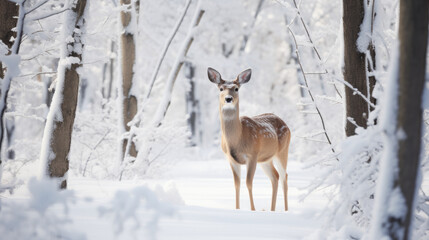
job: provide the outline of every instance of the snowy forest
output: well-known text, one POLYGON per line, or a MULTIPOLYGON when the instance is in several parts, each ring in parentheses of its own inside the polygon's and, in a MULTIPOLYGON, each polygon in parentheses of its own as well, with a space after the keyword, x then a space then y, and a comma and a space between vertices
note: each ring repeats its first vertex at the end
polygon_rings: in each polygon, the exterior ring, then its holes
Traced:
POLYGON ((429 239, 429 110, 428 25, 429 0, 67 0, 0 0, 0 240, 41 239, 188 239, 256 239, 337 239, 341 240, 410 239, 429 239))

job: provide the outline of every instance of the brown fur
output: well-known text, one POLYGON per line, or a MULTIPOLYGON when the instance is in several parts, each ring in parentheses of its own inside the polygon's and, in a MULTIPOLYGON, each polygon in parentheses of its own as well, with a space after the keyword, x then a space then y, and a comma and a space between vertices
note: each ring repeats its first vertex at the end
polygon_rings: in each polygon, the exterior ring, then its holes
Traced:
MULTIPOLYGON (((287 175, 286 170, 291 133, 284 121, 275 115, 269 113, 251 117, 239 117, 239 99, 238 90, 242 82, 240 82, 240 74, 235 81, 226 81, 222 80, 216 71, 209 70, 209 79, 218 84, 220 91, 219 97, 220 107, 219 106, 222 133, 221 144, 222 149, 229 161, 233 172, 236 191, 236 208, 239 209, 240 172, 240 165, 246 165, 247 169, 246 184, 249 192, 249 196, 252 210, 255 210, 253 201, 252 186, 253 179, 256 168, 256 164, 260 163, 264 171, 271 180, 273 189, 272 196, 271 211, 275 210, 278 183, 279 177, 282 181, 284 193, 285 210, 288 211, 287 194, 287 175), (280 165, 280 176, 273 164, 273 157, 278 158, 280 165), (233 100, 229 103, 225 102, 227 97, 233 100), (216 82, 216 76, 219 81, 216 82)), ((248 77, 250 79, 250 72, 248 77)))

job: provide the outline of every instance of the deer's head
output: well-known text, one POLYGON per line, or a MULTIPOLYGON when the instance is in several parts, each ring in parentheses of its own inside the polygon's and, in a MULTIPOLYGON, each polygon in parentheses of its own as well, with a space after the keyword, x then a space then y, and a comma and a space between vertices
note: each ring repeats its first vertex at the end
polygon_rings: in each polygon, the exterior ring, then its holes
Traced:
POLYGON ((251 74, 251 69, 248 69, 239 74, 235 80, 229 81, 223 80, 219 72, 214 69, 209 67, 207 71, 209 80, 213 83, 217 85, 220 91, 219 94, 219 98, 220 106, 223 112, 230 110, 231 111, 238 109, 239 97, 239 90, 241 85, 246 83, 250 80, 251 74))

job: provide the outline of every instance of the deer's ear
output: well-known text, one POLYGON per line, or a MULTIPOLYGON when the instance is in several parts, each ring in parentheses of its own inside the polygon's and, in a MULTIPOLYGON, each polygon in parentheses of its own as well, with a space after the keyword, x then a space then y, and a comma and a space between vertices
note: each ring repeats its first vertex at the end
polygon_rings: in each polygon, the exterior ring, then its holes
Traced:
POLYGON ((241 84, 247 83, 250 80, 251 76, 251 71, 252 73, 251 69, 248 69, 244 71, 238 75, 237 80, 238 83, 241 84))
POLYGON ((207 70, 209 80, 214 83, 216 84, 220 84, 222 82, 220 73, 218 72, 214 69, 209 67, 207 70))

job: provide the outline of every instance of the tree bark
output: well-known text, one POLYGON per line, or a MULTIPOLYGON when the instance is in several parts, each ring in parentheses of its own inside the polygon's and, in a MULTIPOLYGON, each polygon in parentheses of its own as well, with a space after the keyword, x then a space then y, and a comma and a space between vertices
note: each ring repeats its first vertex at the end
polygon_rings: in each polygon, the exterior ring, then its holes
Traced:
POLYGON ((108 100, 111 98, 112 85, 114 80, 115 59, 112 54, 116 52, 115 47, 116 44, 115 41, 111 41, 110 52, 110 56, 109 63, 106 63, 105 65, 103 81, 103 87, 102 91, 103 97, 104 98, 108 100), (109 70, 109 74, 107 74, 107 67, 109 70), (108 81, 107 84, 104 82, 108 81), (109 76, 107 80, 107 75, 109 76))
POLYGON ((394 216, 388 216, 389 225, 388 232, 391 239, 409 239, 411 236, 412 227, 410 223, 413 216, 414 208, 414 200, 415 192, 418 187, 416 183, 420 161, 421 143, 422 138, 421 133, 422 123, 422 98, 425 80, 426 66, 426 58, 428 38, 428 16, 429 4, 427 0, 400 0, 399 40, 399 78, 398 101, 398 111, 396 117, 396 132, 402 132, 406 135, 402 138, 398 138, 398 175, 394 182, 394 188, 399 187, 405 201, 406 209, 404 215, 400 217, 394 216))
MULTIPOLYGON (((369 92, 370 94, 369 99, 371 103, 375 106, 377 104, 377 100, 376 99, 373 95, 373 93, 377 80, 376 82, 376 77, 373 75, 368 77, 369 85, 369 92)), ((376 66, 376 56, 375 47, 371 42, 369 46, 369 51, 372 62, 372 67, 375 72, 376 66)), ((374 109, 375 108, 371 106, 369 111, 373 111, 374 109)), ((374 123, 377 124, 377 120, 376 118, 374 123)), ((368 67, 368 71, 370 71, 371 70, 369 66, 368 67)))
POLYGON ((197 130, 199 129, 197 125, 199 123, 198 119, 198 115, 199 111, 198 106, 199 106, 198 101, 196 98, 196 89, 194 77, 195 77, 195 66, 190 62, 185 62, 185 76, 187 79, 190 86, 189 90, 186 93, 186 109, 188 118, 187 121, 188 127, 191 133, 189 138, 190 142, 190 146, 196 146, 199 142, 197 130))
MULTIPOLYGON (((133 119, 137 112, 137 99, 130 91, 132 87, 133 83, 134 73, 133 69, 135 62, 135 46, 134 35, 128 28, 133 16, 131 9, 133 7, 131 4, 131 0, 121 0, 121 5, 127 5, 128 7, 127 11, 121 11, 121 20, 123 31, 120 38, 121 44, 121 55, 122 93, 123 98, 122 101, 122 114, 123 126, 126 132, 130 130, 128 123, 133 119)), ((130 142, 130 148, 128 154, 133 157, 137 157, 137 151, 134 142, 130 142)), ((122 139, 122 156, 125 157, 127 153, 126 150, 128 143, 128 139, 122 139)))
MULTIPOLYGON (((373 93, 377 80, 374 74, 376 70, 377 67, 376 62, 376 51, 373 39, 370 40, 372 41, 370 42, 368 47, 369 53, 369 55, 371 62, 368 59, 368 66, 367 68, 368 72, 373 72, 372 76, 368 76, 369 90, 369 95, 368 97, 371 103, 375 106, 377 102, 376 98, 373 95, 373 93)), ((375 9, 375 1, 377 1, 378 0, 374 0, 370 3, 372 4, 371 9, 371 33, 372 39, 374 35, 374 26, 375 22, 378 17, 377 13, 377 9, 375 9)), ((375 109, 375 108, 371 106, 370 107, 370 111, 376 110, 375 109)), ((374 124, 377 124, 377 119, 374 119, 374 124)))
MULTIPOLYGON (((10 41, 12 37, 16 39, 16 32, 12 31, 12 29, 16 27, 17 23, 17 19, 19 8, 17 4, 13 2, 11 2, 7 0, 1 0, 0 3, 0 39, 9 49, 13 46, 13 41, 10 41)), ((3 79, 4 77, 4 71, 1 61, 0 63, 0 78, 3 79)))
MULTIPOLYGON (((358 0, 352 1, 348 0, 343 0, 343 17, 344 39, 344 79, 359 91, 365 95, 367 92, 367 84, 365 58, 365 54, 358 51, 356 43, 359 35, 360 29, 364 16, 364 0, 358 0)), ((346 115, 347 119, 345 128, 346 136, 351 136, 355 134, 356 125, 366 128, 367 126, 368 110, 368 105, 366 101, 354 93, 355 92, 349 88, 345 88, 346 106, 346 115)))
POLYGON ((74 31, 65 34, 72 34, 73 42, 68 43, 65 48, 66 54, 61 58, 68 58, 73 57, 79 59, 79 63, 74 63, 69 66, 60 63, 58 72, 64 72, 64 78, 58 80, 54 98, 48 118, 52 118, 52 121, 48 120, 46 128, 53 127, 52 136, 47 136, 46 129, 44 138, 50 138, 48 151, 43 154, 47 158, 48 171, 48 175, 53 178, 57 178, 61 179, 60 188, 65 189, 67 186, 66 174, 69 168, 69 159, 68 157, 70 149, 72 132, 75 116, 78 96, 79 84, 80 79, 77 70, 81 65, 82 56, 81 51, 83 44, 81 40, 81 32, 84 26, 84 21, 83 16, 86 6, 86 0, 78 0, 76 4, 73 8, 70 16, 73 20, 69 22, 75 24, 74 31), (56 114, 56 110, 59 105, 62 112, 56 114), (59 119, 58 115, 62 115, 59 119), (80 50, 75 52, 75 49, 80 50), (50 123, 54 126, 49 126, 50 123), (62 81, 63 86, 60 85, 62 81))
MULTIPOLYGON (((17 26, 17 17, 19 13, 19 7, 16 3, 5 0, 0 0, 0 39, 10 50, 14 43, 11 39, 13 38, 16 39, 16 32, 11 30, 17 26)), ((7 129, 4 125, 4 113, 6 109, 6 100, 9 89, 1 89, 0 94, 5 95, 5 101, 2 109, 0 109, 1 114, 0 119, 0 166, 2 162, 2 158, 1 154, 2 150, 4 135, 4 131, 7 131, 7 129)), ((0 62, 0 78, 3 82, 5 76, 2 62, 0 62)), ((10 143, 10 141, 7 142, 10 143)))

